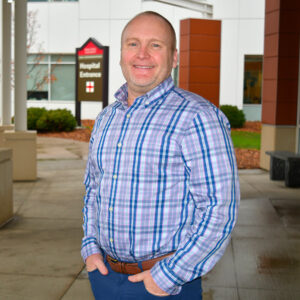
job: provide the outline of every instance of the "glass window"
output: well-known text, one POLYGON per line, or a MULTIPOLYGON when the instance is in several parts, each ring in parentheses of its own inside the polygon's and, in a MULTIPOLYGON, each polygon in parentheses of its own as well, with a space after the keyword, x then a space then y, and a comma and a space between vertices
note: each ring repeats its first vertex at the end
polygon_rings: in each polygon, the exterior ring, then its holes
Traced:
POLYGON ((262 64, 263 56, 261 55, 245 55, 244 74, 244 95, 243 100, 244 104, 261 104, 262 81, 262 64))
POLYGON ((75 101, 75 55, 56 54, 54 55, 32 55, 28 55, 27 66, 27 94, 28 100, 42 100, 65 101, 75 101))
POLYGON ((51 83, 51 100, 75 100, 75 65, 52 65, 52 79, 53 79, 51 83))
POLYGON ((48 100, 48 69, 47 65, 33 64, 29 65, 28 64, 27 81, 27 87, 28 99, 33 100, 48 100))
POLYGON ((70 62, 75 64, 75 55, 61 55, 57 54, 59 55, 51 55, 51 62, 54 63, 59 63, 70 62))
POLYGON ((47 63, 48 61, 48 55, 44 54, 29 54, 27 57, 27 62, 30 63, 36 64, 43 63, 47 63))

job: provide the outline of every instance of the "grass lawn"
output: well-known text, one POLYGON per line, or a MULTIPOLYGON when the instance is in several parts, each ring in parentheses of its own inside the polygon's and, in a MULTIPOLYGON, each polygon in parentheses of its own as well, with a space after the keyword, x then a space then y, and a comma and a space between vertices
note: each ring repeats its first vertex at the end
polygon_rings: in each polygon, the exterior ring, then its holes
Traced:
POLYGON ((259 150, 260 148, 260 142, 261 134, 256 132, 240 131, 233 131, 232 130, 231 135, 233 142, 235 148, 257 149, 259 150))

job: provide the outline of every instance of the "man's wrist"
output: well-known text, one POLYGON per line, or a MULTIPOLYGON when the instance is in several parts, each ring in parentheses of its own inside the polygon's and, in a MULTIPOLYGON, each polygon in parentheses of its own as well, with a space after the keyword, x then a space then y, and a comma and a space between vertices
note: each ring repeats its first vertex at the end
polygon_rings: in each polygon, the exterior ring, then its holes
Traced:
POLYGON ((92 243, 89 243, 84 246, 82 246, 81 251, 81 255, 84 261, 85 262, 88 257, 94 254, 101 254, 103 257, 103 252, 101 248, 99 248, 98 244, 94 242, 90 242, 92 243))
POLYGON ((176 279, 172 280, 171 278, 175 276, 171 275, 168 269, 163 265, 163 261, 161 261, 155 265, 151 270, 151 275, 153 279, 159 288, 163 290, 167 293, 171 295, 175 295, 180 293, 182 286, 176 283, 176 279))

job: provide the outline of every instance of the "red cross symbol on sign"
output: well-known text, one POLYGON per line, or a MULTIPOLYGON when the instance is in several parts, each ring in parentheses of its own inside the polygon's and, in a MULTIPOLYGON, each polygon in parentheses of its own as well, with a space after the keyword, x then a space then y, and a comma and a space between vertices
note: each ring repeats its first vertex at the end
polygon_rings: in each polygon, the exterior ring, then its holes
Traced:
POLYGON ((94 93, 94 81, 87 81, 86 84, 86 93, 94 93))

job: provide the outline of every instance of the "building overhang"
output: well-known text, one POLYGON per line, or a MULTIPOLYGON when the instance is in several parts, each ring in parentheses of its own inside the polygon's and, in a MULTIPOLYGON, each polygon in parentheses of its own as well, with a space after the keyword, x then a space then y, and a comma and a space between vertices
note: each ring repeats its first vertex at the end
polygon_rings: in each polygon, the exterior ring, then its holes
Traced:
POLYGON ((177 6, 183 8, 189 9, 195 11, 201 12, 202 13, 209 18, 212 18, 213 14, 213 5, 208 3, 206 2, 208 1, 200 0, 142 0, 145 2, 149 1, 165 3, 173 6, 177 6))

